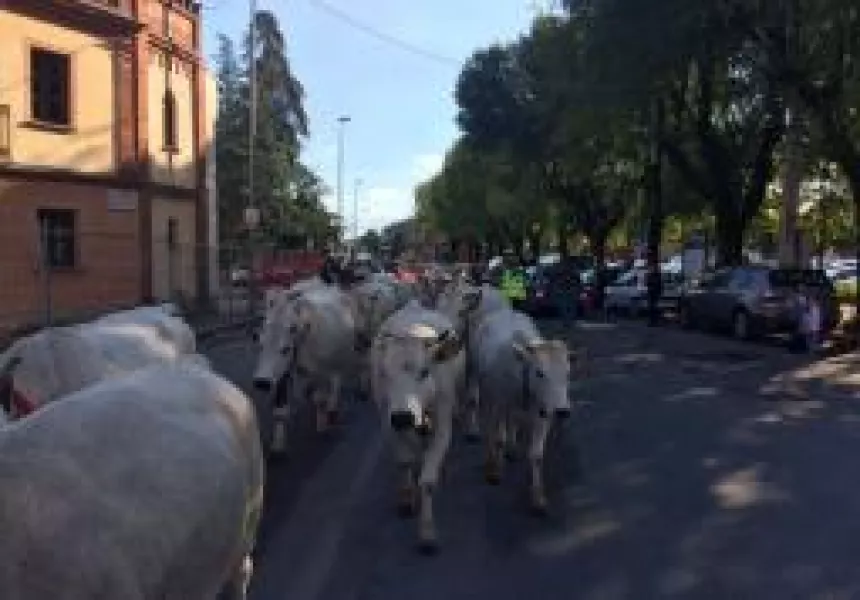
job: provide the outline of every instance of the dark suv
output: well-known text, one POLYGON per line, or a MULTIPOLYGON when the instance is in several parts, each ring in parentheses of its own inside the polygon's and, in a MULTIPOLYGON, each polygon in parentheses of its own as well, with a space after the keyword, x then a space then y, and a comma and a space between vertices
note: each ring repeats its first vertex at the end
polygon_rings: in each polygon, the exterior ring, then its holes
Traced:
POLYGON ((800 285, 817 291, 822 299, 823 331, 827 332, 835 326, 839 315, 838 307, 833 288, 824 271, 797 269, 777 269, 761 266, 747 266, 721 269, 707 275, 696 285, 690 286, 683 291, 679 301, 679 318, 682 325, 688 328, 703 326, 729 327, 736 338, 747 339, 760 334, 792 331, 796 325, 794 292, 800 285))

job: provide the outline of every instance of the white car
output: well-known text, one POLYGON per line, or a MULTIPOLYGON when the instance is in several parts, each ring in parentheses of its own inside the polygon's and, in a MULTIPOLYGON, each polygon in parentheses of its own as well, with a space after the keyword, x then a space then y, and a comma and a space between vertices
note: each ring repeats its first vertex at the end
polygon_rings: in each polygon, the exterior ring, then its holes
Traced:
POLYGON ((643 311, 647 304, 647 272, 643 269, 635 268, 622 274, 610 285, 605 288, 604 306, 607 312, 619 312, 636 316, 643 311))
MULTIPOLYGON (((647 269, 635 268, 623 274, 605 289, 604 305, 607 312, 623 313, 632 316, 638 316, 644 313, 648 308, 647 269)), ((677 309, 678 305, 680 289, 683 283, 683 275, 679 272, 672 270, 665 270, 661 272, 662 284, 662 290, 658 305, 659 309, 665 311, 673 311, 677 309)))

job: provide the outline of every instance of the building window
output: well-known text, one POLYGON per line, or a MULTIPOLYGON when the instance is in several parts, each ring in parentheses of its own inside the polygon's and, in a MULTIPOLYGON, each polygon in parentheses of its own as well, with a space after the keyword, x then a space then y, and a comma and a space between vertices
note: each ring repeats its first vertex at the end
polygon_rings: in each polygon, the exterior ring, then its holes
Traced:
POLYGON ((33 121, 58 126, 67 127, 71 126, 71 98, 70 94, 71 82, 71 59, 69 55, 54 52, 38 48, 31 48, 30 54, 31 68, 31 109, 33 121))
POLYGON ((11 107, 8 105, 0 104, 0 160, 5 159, 9 159, 11 156, 11 107))
POLYGON ((76 243, 75 234, 76 214, 74 210, 66 209, 41 209, 37 212, 41 240, 44 250, 43 259, 49 268, 73 268, 76 264, 76 243))
POLYGON ((164 126, 163 137, 164 147, 171 150, 176 149, 178 145, 177 140, 176 105, 175 97, 172 91, 168 90, 165 93, 163 103, 163 128, 164 126))

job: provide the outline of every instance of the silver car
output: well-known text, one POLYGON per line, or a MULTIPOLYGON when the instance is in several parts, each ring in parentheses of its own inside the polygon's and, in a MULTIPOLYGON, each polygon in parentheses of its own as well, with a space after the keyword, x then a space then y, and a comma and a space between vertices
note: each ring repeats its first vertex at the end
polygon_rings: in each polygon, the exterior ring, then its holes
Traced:
POLYGON ((679 302, 679 318, 683 327, 711 326, 730 329, 737 339, 747 339, 765 333, 794 331, 797 321, 795 290, 801 285, 818 291, 824 298, 822 303, 826 330, 831 329, 838 311, 834 306, 836 301, 832 286, 823 271, 792 269, 775 269, 763 266, 748 266, 721 269, 705 276, 700 282, 685 289, 679 302))

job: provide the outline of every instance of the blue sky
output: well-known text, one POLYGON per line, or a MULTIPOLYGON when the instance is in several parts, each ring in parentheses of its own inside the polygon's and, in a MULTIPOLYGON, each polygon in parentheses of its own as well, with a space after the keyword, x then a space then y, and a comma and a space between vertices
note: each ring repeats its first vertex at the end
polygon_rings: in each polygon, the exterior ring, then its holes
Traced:
MULTIPOLYGON (((285 31, 293 70, 305 86, 311 133, 303 158, 334 188, 336 181, 337 116, 344 114, 353 118, 346 128, 344 193, 347 216, 352 224, 354 181, 360 177, 359 228, 377 227, 412 214, 414 186, 436 172, 448 147, 457 135, 453 89, 462 62, 477 48, 495 41, 511 39, 527 28, 537 3, 532 0, 258 0, 258 8, 275 11, 285 31), (364 25, 438 57, 429 58, 376 38, 360 28, 364 25), (325 9, 325 5, 353 19, 353 24, 325 9)), ((247 0, 207 0, 205 8, 207 54, 211 56, 215 49, 214 38, 219 31, 237 37, 248 20, 247 0)), ((334 210, 336 202, 333 195, 326 202, 334 210)))

